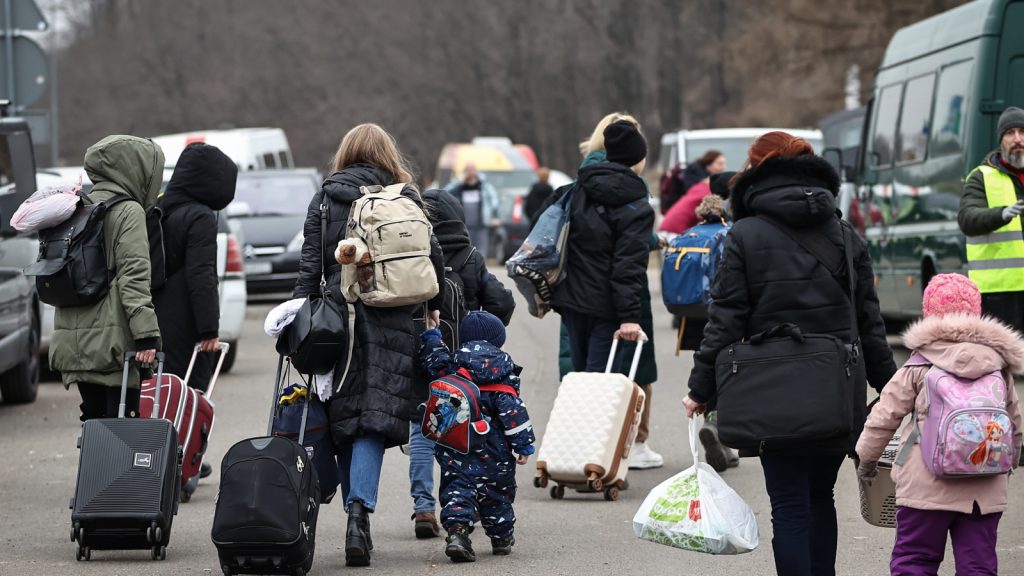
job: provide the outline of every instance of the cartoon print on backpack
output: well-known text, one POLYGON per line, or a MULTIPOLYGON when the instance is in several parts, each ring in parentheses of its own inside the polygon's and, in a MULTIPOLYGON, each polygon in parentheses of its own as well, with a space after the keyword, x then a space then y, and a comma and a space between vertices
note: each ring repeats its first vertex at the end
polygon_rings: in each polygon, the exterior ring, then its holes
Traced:
POLYGON ((1001 440, 1011 428, 1010 418, 1005 414, 991 414, 991 418, 983 425, 977 414, 961 414, 954 417, 951 428, 955 437, 966 443, 976 445, 975 449, 966 456, 965 464, 973 465, 980 471, 986 468, 998 469, 1002 453, 1006 446, 1001 440))

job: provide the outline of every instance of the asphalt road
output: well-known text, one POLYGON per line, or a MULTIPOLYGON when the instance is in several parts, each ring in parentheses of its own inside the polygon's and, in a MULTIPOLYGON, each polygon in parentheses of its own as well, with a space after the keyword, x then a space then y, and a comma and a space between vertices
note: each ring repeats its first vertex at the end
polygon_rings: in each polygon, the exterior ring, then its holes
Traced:
MULTIPOLYGON (((473 574, 513 574, 554 575, 577 574, 618 575, 626 573, 728 575, 773 573, 770 510, 759 462, 747 458, 723 477, 753 507, 759 521, 761 545, 755 552, 739 556, 715 557, 640 541, 633 537, 631 519, 644 497, 656 484, 690 465, 686 423, 680 404, 691 362, 687 356, 673 357, 674 334, 654 283, 657 354, 661 379, 654 387, 651 446, 666 456, 664 469, 630 472, 630 487, 617 502, 606 502, 598 495, 569 494, 559 502, 532 486, 533 465, 521 467, 519 477, 517 544, 511 557, 492 557, 483 531, 477 531, 478 562, 468 565, 451 565, 443 554, 442 540, 416 541, 410 519, 412 502, 408 494, 407 459, 397 448, 386 453, 377 512, 371 517, 375 547, 371 572, 382 575, 473 574)), ((95 551, 90 562, 75 562, 75 545, 69 541, 70 512, 67 507, 74 488, 77 461, 78 395, 53 382, 42 385, 37 402, 26 406, 0 406, 0 570, 0 575, 169 575, 221 573, 210 534, 219 469, 202 484, 190 503, 182 504, 175 520, 166 562, 151 562, 148 551, 95 551)), ((242 346, 233 372, 223 377, 215 392, 217 419, 208 457, 217 469, 224 452, 237 440, 263 434, 276 359, 272 340, 262 334, 262 320, 270 304, 250 304, 242 346)), ((557 387, 558 318, 554 314, 542 320, 530 318, 522 305, 511 326, 506 349, 524 367, 523 394, 541 436, 557 387)), ((846 463, 836 489, 840 531, 837 573, 844 575, 886 575, 894 531, 870 526, 860 518, 856 481, 852 464, 846 463)), ((1024 481, 1011 481, 1010 508, 999 527, 1000 574, 1024 575, 1024 481)), ((321 510, 313 575, 335 574, 344 570, 344 514, 338 502, 321 510)), ((954 574, 950 551, 941 574, 954 574)))

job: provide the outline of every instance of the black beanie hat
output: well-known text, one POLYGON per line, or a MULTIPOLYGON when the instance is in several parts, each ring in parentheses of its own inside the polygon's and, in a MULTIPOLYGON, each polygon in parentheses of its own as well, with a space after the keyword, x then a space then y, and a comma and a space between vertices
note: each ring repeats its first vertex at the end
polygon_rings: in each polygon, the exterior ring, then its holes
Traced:
POLYGON ((729 171, 713 175, 710 178, 710 184, 711 192, 725 200, 729 200, 731 193, 731 189, 729 183, 736 174, 736 172, 729 171))
POLYGON ((1009 107, 1000 115, 998 122, 998 133, 1000 141, 1007 131, 1014 128, 1024 128, 1024 110, 1017 107, 1009 107))
POLYGON ((627 120, 619 120, 606 127, 603 133, 608 161, 617 163, 627 166, 634 166, 646 158, 647 152, 646 142, 636 125, 627 120))

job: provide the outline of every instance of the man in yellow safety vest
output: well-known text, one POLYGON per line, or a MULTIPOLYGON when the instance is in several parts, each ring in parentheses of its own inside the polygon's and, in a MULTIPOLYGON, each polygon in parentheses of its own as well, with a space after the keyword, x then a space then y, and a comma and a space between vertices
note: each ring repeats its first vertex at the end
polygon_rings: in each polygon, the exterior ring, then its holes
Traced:
POLYGON ((966 236, 969 276, 981 290, 983 311, 1020 331, 1024 331, 1024 231, 1021 214, 1024 210, 1024 110, 1011 106, 1003 112, 998 121, 999 149, 991 153, 982 164, 969 174, 961 199, 958 219, 959 227, 966 236))

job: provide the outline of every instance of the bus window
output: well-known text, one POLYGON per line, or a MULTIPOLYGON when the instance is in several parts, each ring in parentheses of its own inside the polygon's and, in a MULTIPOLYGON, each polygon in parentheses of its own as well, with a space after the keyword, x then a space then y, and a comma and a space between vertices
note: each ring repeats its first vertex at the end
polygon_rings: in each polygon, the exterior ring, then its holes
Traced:
POLYGON ((967 90, 969 86, 974 61, 967 61, 945 67, 941 72, 936 93, 935 107, 932 124, 934 128, 930 144, 932 157, 958 155, 962 152, 965 123, 965 113, 967 109, 967 90))
POLYGON ((280 161, 279 165, 283 168, 287 168, 291 166, 290 165, 286 151, 278 151, 278 157, 280 161))
POLYGON ((887 167, 892 164, 896 126, 902 89, 902 84, 887 86, 882 90, 877 104, 873 135, 870 143, 871 149, 870 163, 873 168, 887 167))
POLYGON ((275 168, 276 164, 275 157, 273 153, 264 153, 263 156, 263 160, 264 168, 270 169, 275 168))

